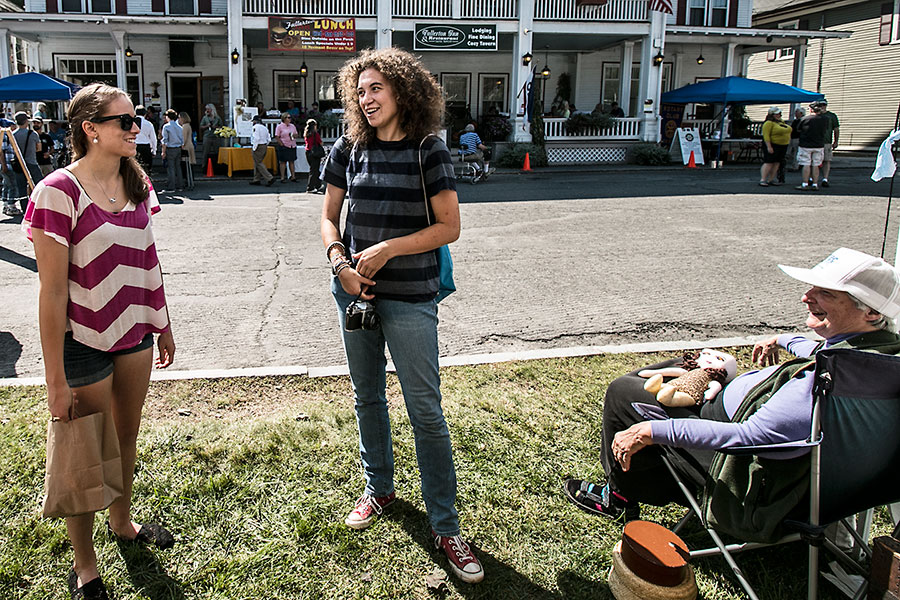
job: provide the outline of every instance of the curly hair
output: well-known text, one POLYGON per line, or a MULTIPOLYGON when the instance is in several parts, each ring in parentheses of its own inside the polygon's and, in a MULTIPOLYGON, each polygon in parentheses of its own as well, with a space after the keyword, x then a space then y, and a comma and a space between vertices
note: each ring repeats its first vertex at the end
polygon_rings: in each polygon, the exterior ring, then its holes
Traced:
MULTIPOLYGON (((91 148, 88 137, 81 126, 84 121, 92 121, 100 117, 108 105, 119 97, 123 97, 131 101, 130 95, 123 90, 103 83, 93 83, 82 88, 75 95, 69 105, 67 116, 70 126, 70 144, 73 162, 87 155, 91 148)), ((135 158, 135 156, 121 158, 119 172, 123 178, 123 185, 128 198, 137 204, 145 200, 150 192, 146 174, 135 158)))
POLYGON ((318 130, 318 122, 314 119, 308 119, 305 126, 304 133, 303 132, 304 137, 308 137, 318 130))
POLYGON ((338 74, 338 86, 345 112, 344 117, 347 124, 347 135, 352 143, 367 146, 376 138, 376 130, 369 123, 358 101, 357 85, 362 72, 371 68, 381 73, 391 85, 396 96, 400 128, 410 140, 419 140, 439 129, 443 120, 445 107, 442 89, 433 76, 414 55, 397 47, 375 50, 367 49, 343 65, 338 74))

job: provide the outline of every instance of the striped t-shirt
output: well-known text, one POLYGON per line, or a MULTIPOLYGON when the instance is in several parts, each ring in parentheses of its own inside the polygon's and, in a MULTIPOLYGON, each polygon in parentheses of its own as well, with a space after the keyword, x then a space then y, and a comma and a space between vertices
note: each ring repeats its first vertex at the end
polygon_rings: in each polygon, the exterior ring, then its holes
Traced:
POLYGON ((106 211, 94 204, 69 170, 63 167, 46 176, 33 190, 22 226, 28 237, 32 239, 31 227, 43 230, 50 237, 69 248, 67 327, 76 341, 101 351, 115 351, 130 348, 138 344, 147 333, 160 333, 168 329, 168 320, 160 266, 152 233, 150 215, 160 211, 157 196, 151 186, 148 198, 138 204, 127 202, 119 214, 106 211))
MULTIPOLYGON (((349 202, 343 237, 343 242, 351 255, 383 241, 411 234, 427 227, 435 221, 429 201, 426 209, 418 158, 420 141, 405 140, 394 142, 375 140, 369 147, 352 149, 346 138, 341 137, 333 147, 326 164, 325 182, 347 191, 349 202)), ((398 256, 388 261, 374 276, 376 283, 372 290, 376 297, 413 302, 430 301, 436 296, 440 284, 435 250, 419 254, 398 256)), ((455 190, 455 177, 448 148, 439 138, 429 136, 422 145, 421 156, 427 196, 431 198, 444 190, 455 190)))

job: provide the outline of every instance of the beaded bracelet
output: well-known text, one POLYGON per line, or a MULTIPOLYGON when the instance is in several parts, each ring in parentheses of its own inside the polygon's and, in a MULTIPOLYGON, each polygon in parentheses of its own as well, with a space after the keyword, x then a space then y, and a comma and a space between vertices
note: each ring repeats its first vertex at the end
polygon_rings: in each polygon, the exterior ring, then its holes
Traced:
POLYGON ((346 254, 346 248, 341 241, 333 241, 327 246, 326 251, 326 260, 332 263, 332 259, 330 255, 332 249, 336 247, 340 247, 341 251, 341 257, 343 258, 346 254))

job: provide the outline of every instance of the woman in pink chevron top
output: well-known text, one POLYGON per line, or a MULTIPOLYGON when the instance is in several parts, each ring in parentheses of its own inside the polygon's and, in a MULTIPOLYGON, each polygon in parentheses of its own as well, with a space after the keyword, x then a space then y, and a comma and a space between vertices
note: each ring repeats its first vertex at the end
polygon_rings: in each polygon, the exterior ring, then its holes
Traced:
MULTIPOLYGON (((39 321, 50 414, 64 421, 102 411, 113 418, 116 427, 122 459, 124 494, 109 507, 108 530, 122 540, 134 540, 166 548, 175 543, 171 534, 158 524, 135 524, 131 519, 131 496, 136 454, 136 441, 153 361, 153 334, 159 334, 157 367, 163 368, 172 363, 175 347, 165 300, 161 271, 151 229, 151 215, 159 211, 159 204, 148 178, 136 160, 135 138, 141 130, 130 98, 123 90, 104 84, 90 84, 79 91, 70 104, 67 115, 71 128, 74 163, 47 176, 33 191, 23 225, 34 246, 40 282, 39 321)), ((67 581, 72 598, 108 598, 99 575, 92 537, 94 514, 67 518, 67 527, 74 551, 74 565, 67 581)))

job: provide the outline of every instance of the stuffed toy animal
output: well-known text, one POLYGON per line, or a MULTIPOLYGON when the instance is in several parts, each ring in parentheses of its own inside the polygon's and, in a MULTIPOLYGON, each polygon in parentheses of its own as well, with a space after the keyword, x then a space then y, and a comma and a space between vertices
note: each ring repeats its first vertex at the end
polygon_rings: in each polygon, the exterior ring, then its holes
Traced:
POLYGON ((672 367, 642 370, 637 375, 648 379, 643 388, 649 392, 653 393, 660 404, 670 407, 683 407, 699 405, 716 397, 723 387, 735 377, 737 365, 734 357, 726 353, 704 348, 699 354, 689 353, 684 354, 683 367, 672 367), (662 382, 664 377, 678 377, 666 383, 662 382))

